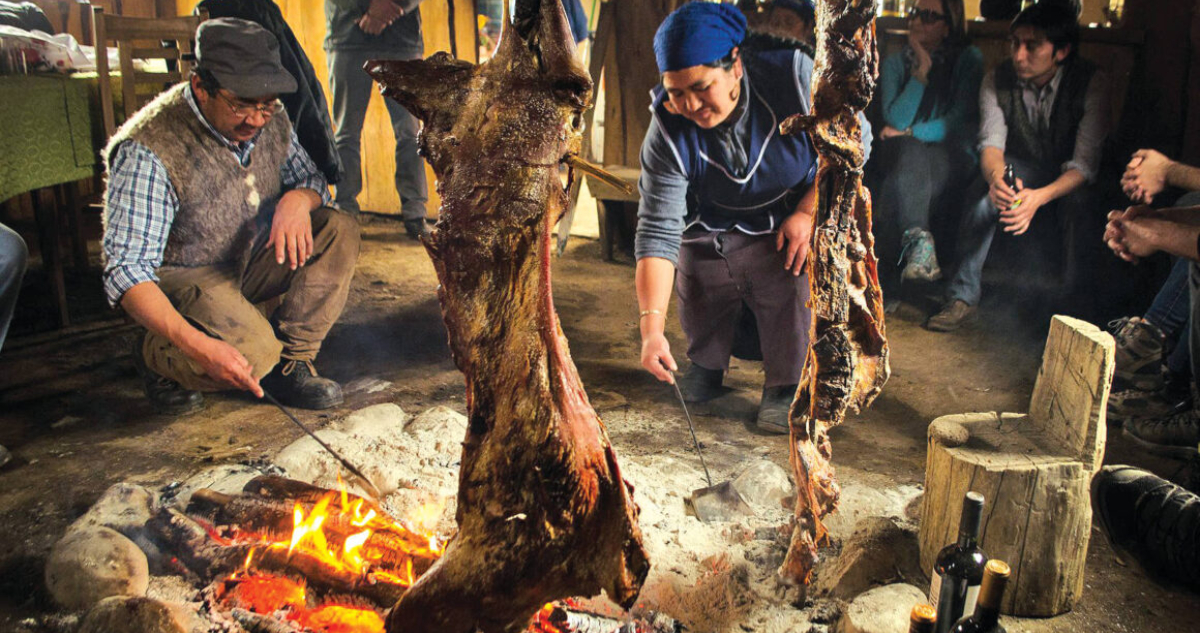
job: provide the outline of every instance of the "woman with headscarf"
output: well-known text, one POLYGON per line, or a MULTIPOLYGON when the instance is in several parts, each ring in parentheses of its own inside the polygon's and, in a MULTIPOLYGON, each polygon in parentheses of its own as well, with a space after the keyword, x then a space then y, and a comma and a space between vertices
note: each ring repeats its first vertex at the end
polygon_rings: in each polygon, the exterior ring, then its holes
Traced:
POLYGON ((653 91, 652 120, 641 149, 640 205, 635 250, 643 366, 658 379, 673 383, 677 365, 663 332, 673 285, 679 296, 680 319, 688 342, 689 370, 678 379, 685 400, 698 403, 720 395, 743 304, 752 312, 759 332, 765 380, 756 426, 768 432, 787 433, 787 415, 807 353, 809 342, 808 280, 804 268, 812 231, 817 155, 807 136, 780 136, 777 125, 790 115, 808 112, 813 59, 796 49, 750 51, 744 47, 746 18, 731 5, 692 1, 669 15, 655 34, 654 49, 662 83, 653 91))
MULTIPOLYGON (((936 281, 941 275, 930 225, 931 210, 947 192, 962 191, 972 178, 977 160, 975 144, 978 127, 978 96, 983 73, 983 57, 979 49, 970 45, 966 35, 963 0, 918 0, 908 12, 908 46, 885 59, 881 68, 879 98, 885 125, 880 132, 881 146, 871 168, 878 222, 894 231, 880 246, 884 249, 895 248, 897 235, 903 266, 900 280, 936 281)), ((956 209, 960 206, 956 199, 951 204, 956 209)))

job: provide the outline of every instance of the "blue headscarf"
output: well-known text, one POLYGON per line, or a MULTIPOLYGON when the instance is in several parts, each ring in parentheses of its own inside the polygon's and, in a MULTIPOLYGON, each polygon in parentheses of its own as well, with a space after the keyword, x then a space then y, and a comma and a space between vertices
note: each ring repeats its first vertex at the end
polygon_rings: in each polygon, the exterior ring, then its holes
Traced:
POLYGON ((709 63, 722 59, 735 47, 740 45, 746 34, 746 19, 740 11, 731 5, 702 2, 689 2, 668 15, 655 34, 654 49, 657 63, 660 73, 682 69, 709 63))

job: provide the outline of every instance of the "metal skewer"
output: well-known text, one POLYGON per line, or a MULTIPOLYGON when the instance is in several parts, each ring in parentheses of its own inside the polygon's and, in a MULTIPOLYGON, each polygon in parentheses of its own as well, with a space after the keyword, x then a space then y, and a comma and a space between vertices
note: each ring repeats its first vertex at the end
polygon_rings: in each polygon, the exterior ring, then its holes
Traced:
POLYGON ((297 426, 313 439, 344 466, 366 486, 368 492, 377 500, 382 499, 382 494, 366 475, 305 426, 301 421, 270 394, 265 391, 263 393, 265 399, 277 407, 297 426))

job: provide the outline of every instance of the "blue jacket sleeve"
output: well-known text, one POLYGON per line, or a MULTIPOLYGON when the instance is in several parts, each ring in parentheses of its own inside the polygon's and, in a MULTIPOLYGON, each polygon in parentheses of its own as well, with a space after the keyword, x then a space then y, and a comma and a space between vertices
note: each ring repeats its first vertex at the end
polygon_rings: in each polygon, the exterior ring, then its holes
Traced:
POLYGON ((905 68, 904 52, 893 54, 885 59, 880 75, 880 95, 884 122, 895 129, 903 131, 913 126, 913 122, 923 96, 925 85, 909 76, 905 68))
POLYGON ((978 96, 983 74, 983 59, 981 51, 972 45, 963 50, 957 61, 952 75, 953 93, 949 108, 939 117, 911 125, 914 138, 926 142, 940 142, 946 139, 948 134, 957 131, 976 128, 978 119, 978 96))

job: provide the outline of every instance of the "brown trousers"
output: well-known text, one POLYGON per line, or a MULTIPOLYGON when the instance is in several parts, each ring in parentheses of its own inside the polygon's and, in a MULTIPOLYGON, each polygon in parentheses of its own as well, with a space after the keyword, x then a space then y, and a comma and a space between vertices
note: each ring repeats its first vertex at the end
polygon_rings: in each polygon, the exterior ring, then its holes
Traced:
MULTIPOLYGON (((344 309, 360 247, 359 225, 348 213, 324 206, 312 212, 313 252, 307 263, 294 271, 276 262, 274 246, 266 247, 266 235, 259 238, 243 273, 234 266, 164 267, 158 270, 159 286, 177 310, 197 328, 237 348, 252 365, 255 378, 266 376, 281 359, 311 361, 317 356, 323 340, 344 309), (269 320, 255 305, 282 295, 282 301, 269 320)), ((205 375, 202 368, 164 337, 149 332, 142 351, 149 369, 178 382, 187 389, 210 391, 229 388, 205 375)))
POLYGON ((763 357, 764 388, 797 384, 808 353, 811 312, 807 305, 809 294, 808 274, 795 276, 784 268, 785 255, 775 249, 776 235, 751 236, 737 231, 715 232, 693 229, 685 233, 679 256, 675 286, 679 299, 681 324, 688 340, 687 355, 691 361, 707 369, 727 370, 739 319, 744 305, 749 307, 756 319, 763 357))

